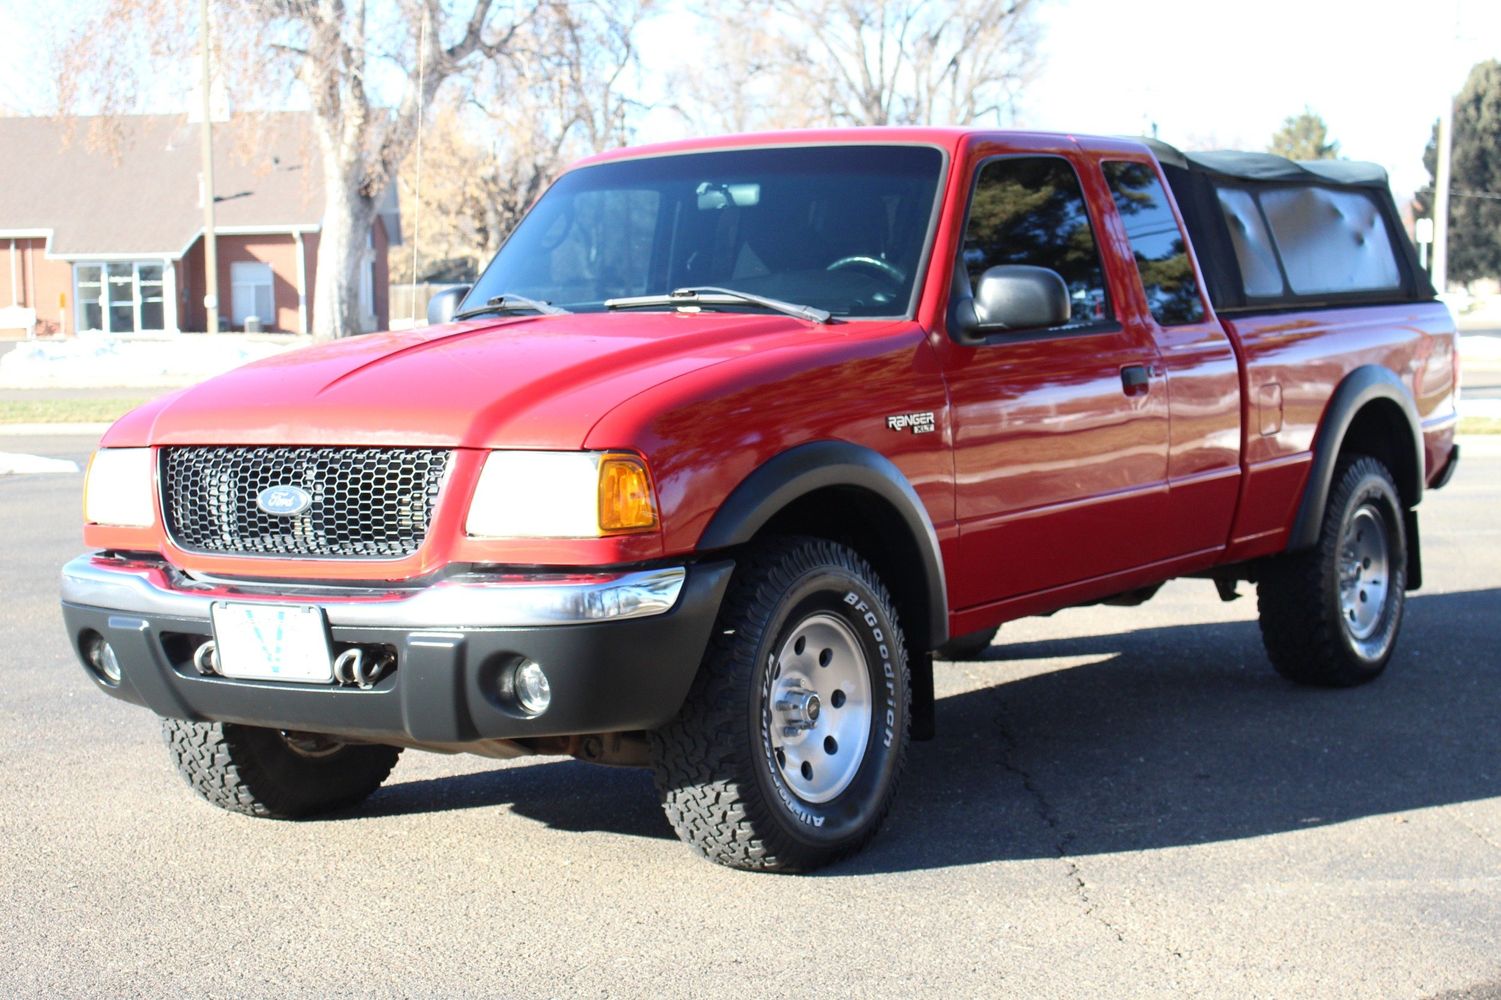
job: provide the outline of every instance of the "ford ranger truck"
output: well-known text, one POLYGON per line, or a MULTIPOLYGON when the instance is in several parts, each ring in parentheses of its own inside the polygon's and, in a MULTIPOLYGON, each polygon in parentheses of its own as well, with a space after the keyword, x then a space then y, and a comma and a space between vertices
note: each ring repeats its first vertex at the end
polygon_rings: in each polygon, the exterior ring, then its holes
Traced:
POLYGON ((200 796, 229 811, 289 819, 347 807, 374 793, 405 749, 490 755, 564 754, 599 763, 650 767, 669 823, 703 857, 746 870, 811 870, 862 848, 890 809, 910 740, 934 731, 933 655, 985 644, 1003 621, 1094 602, 1140 603, 1171 577, 1204 577, 1227 599, 1254 582, 1270 664, 1293 683, 1347 687, 1375 679, 1392 658, 1407 593, 1422 582, 1417 504, 1457 467, 1455 325, 1418 266, 1380 168, 1352 162, 1300 163, 1255 153, 1183 154, 1163 144, 1061 135, 918 128, 761 134, 618 150, 567 170, 528 212, 474 286, 438 295, 425 328, 332 342, 258 362, 139 407, 108 430, 86 476, 84 554, 62 570, 67 637, 100 690, 158 713, 173 762, 200 796))

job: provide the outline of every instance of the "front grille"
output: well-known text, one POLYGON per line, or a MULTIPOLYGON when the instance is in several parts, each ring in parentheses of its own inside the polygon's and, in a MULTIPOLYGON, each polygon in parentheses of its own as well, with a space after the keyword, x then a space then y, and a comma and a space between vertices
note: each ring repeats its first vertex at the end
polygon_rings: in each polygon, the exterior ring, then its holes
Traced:
POLYGON ((298 447, 176 447, 161 449, 161 494, 167 530, 176 544, 187 550, 220 554, 349 558, 391 558, 412 555, 425 539, 450 458, 448 451, 429 449, 298 447), (294 486, 312 498, 304 511, 291 515, 267 513, 257 502, 263 492, 277 486, 294 486))

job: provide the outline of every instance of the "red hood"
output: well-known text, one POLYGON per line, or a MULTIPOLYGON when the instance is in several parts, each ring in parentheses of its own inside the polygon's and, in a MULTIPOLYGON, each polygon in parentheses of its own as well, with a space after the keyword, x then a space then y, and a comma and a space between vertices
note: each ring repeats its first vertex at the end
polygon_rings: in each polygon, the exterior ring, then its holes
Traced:
POLYGON ((295 351, 258 361, 137 409, 120 420, 104 438, 110 446, 198 444, 323 444, 559 448, 579 448, 593 425, 613 407, 653 385, 723 360, 819 338, 840 327, 815 327, 794 318, 764 315, 620 313, 490 319, 351 339, 295 351))

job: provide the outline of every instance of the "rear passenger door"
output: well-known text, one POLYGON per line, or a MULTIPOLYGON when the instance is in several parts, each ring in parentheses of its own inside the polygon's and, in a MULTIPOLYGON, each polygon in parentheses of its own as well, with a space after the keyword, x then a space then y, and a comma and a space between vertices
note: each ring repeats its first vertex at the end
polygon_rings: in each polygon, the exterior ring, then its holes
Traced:
POLYGON ((1161 527, 1170 556, 1212 558, 1227 543, 1236 507, 1240 480, 1241 394, 1238 364, 1226 332, 1208 307, 1186 236, 1165 185, 1153 161, 1108 158, 1099 163, 1136 270, 1135 280, 1126 281, 1118 308, 1123 326, 1157 343, 1169 403, 1167 515, 1161 527))
MULTIPOLYGON (((981 161, 974 176, 959 266, 971 286, 989 266, 1027 263, 1058 271, 1069 288, 1074 316, 1058 328, 1007 332, 971 348, 945 339, 940 348, 952 403, 958 539, 949 595, 954 608, 969 608, 1121 572, 1162 559, 1161 520, 1165 511, 1168 431, 1166 391, 1151 330, 1121 323, 1099 248, 1097 220, 1091 218, 1074 155, 1003 155, 981 161)), ((1109 197, 1097 173, 1092 173, 1090 197, 1097 205, 1109 197)))

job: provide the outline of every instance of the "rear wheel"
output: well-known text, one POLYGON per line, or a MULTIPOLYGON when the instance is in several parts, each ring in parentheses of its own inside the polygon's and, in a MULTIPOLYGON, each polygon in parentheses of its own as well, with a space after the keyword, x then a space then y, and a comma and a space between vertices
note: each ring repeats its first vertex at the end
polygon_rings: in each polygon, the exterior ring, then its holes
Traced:
POLYGON ((300 818, 347 807, 364 800, 382 784, 397 762, 401 749, 384 745, 346 744, 332 737, 224 723, 196 722, 163 718, 163 737, 180 774, 201 797, 220 808, 252 816, 287 819, 300 818))
POLYGON ((1275 668, 1286 678, 1301 683, 1326 686, 1350 686, 1370 681, 1381 674, 1393 651, 1405 604, 1407 547, 1402 505, 1389 471, 1380 461, 1366 456, 1348 456, 1338 464, 1318 539, 1311 549, 1282 556, 1264 566, 1257 589, 1263 643, 1275 668))
POLYGON ((775 540, 749 554, 738 568, 708 652, 678 718, 652 735, 654 770, 665 813, 680 837, 709 860, 741 869, 799 871, 815 868, 857 851, 876 833, 894 797, 908 742, 910 691, 905 642, 886 590, 869 566, 850 549, 818 539, 775 540))

